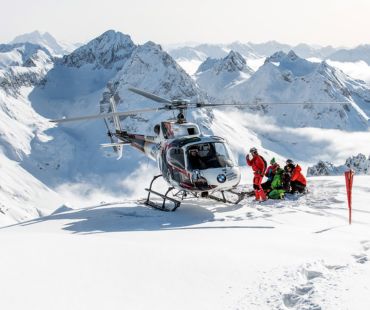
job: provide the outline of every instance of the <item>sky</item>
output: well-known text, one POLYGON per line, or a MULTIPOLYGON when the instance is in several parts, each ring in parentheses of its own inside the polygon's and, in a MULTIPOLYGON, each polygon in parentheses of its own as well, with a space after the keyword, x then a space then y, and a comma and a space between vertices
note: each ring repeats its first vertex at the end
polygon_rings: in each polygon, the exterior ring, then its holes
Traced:
POLYGON ((259 43, 271 40, 292 44, 303 43, 352 47, 361 44, 370 43, 370 0, 253 0, 129 0, 22 0, 0 0, 0 43, 7 43, 17 35, 37 30, 50 33, 59 40, 72 43, 89 41, 110 28, 130 35, 136 43, 143 43, 149 40, 162 44, 189 42, 210 43, 229 43, 234 41, 259 43))

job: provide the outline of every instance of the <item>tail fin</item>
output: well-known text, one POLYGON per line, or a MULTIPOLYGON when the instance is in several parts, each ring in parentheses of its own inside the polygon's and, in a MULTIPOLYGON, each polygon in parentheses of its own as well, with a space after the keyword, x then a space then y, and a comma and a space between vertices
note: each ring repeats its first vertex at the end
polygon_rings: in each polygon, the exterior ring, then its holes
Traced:
MULTIPOLYGON (((122 131, 120 121, 119 116, 115 115, 113 117, 112 115, 114 125, 116 132, 119 131, 119 132, 122 131)), ((112 113, 116 113, 117 112, 115 99, 113 95, 109 100, 112 113)))
MULTIPOLYGON (((117 155, 117 159, 121 159, 123 152, 123 145, 116 139, 114 139, 114 134, 122 131, 121 126, 120 120, 119 116, 115 115, 111 116, 113 123, 115 132, 113 133, 111 131, 109 125, 109 119, 111 118, 104 118, 104 121, 108 131, 107 133, 110 139, 111 143, 109 144, 104 144, 101 146, 106 147, 112 147, 114 151, 117 155)), ((109 101, 109 108, 110 112, 114 113, 117 112, 116 105, 116 100, 115 96, 110 96, 109 101)))
POLYGON ((122 159, 123 151, 123 143, 118 142, 116 143, 112 142, 114 143, 111 143, 101 144, 102 149, 103 148, 107 148, 112 147, 117 155, 117 159, 118 161, 121 157, 122 159))

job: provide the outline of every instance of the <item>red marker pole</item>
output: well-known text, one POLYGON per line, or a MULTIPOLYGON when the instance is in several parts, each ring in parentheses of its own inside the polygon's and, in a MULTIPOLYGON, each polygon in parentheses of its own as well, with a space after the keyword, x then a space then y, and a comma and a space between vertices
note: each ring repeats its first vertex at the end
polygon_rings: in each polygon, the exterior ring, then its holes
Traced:
POLYGON ((351 170, 344 172, 346 184, 347 196, 349 212, 349 224, 351 224, 352 220, 352 189, 354 172, 351 170))

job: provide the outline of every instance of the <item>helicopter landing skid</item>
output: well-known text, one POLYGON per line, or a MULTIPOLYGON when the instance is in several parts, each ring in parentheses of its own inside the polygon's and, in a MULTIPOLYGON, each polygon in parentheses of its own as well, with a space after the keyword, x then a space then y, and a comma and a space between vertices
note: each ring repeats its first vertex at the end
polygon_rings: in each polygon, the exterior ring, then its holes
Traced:
POLYGON ((174 187, 169 187, 165 194, 160 193, 152 189, 153 184, 156 179, 162 176, 163 175, 156 175, 158 176, 154 176, 150 184, 150 187, 144 190, 148 191, 148 195, 146 201, 143 203, 153 208, 157 209, 161 211, 171 212, 175 211, 179 206, 180 208, 181 201, 178 200, 171 197, 168 197, 168 195, 173 189, 174 191, 174 187), (162 198, 163 200, 162 204, 158 204, 153 201, 150 200, 150 195, 152 194, 156 195, 162 198), (166 205, 166 201, 170 201, 173 205, 173 207, 169 209, 166 205))
POLYGON ((218 197, 213 195, 209 195, 208 198, 221 202, 226 203, 237 204, 244 199, 247 194, 246 192, 236 192, 232 190, 224 190, 226 191, 221 191, 221 196, 223 197, 218 197), (231 200, 226 198, 225 193, 228 193, 232 195, 237 196, 237 198, 235 201, 231 201, 231 200))

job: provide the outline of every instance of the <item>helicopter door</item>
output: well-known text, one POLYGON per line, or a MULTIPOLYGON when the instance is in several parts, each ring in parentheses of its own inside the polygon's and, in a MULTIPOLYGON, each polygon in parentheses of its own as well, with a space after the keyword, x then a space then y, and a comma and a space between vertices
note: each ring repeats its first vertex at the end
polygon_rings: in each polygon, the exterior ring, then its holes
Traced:
POLYGON ((179 183, 183 181, 186 177, 185 163, 184 152, 182 148, 175 147, 171 147, 167 152, 167 161, 170 167, 171 175, 172 179, 177 182, 179 183))

